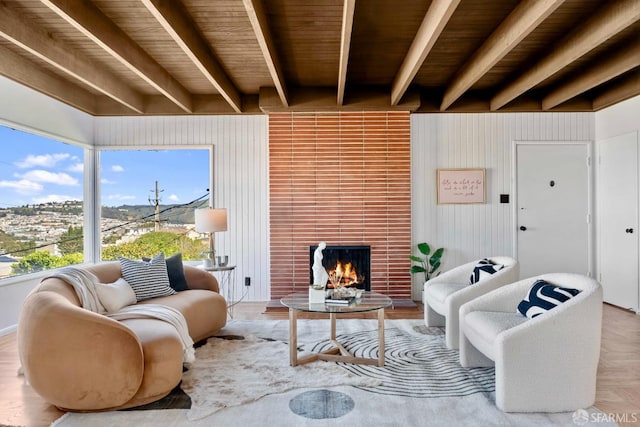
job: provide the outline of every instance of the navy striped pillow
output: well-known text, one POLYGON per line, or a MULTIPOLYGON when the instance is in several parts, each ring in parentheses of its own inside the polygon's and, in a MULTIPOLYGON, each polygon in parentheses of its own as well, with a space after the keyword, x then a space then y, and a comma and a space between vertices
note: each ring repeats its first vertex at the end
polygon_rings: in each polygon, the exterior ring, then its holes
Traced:
POLYGON ((153 258, 149 262, 127 259, 129 258, 119 257, 123 277, 129 284, 134 291, 137 302, 156 297, 172 295, 176 293, 170 286, 164 254, 160 253, 153 258))
POLYGON ((519 303, 517 311, 529 318, 533 318, 555 307, 580 293, 580 290, 569 288, 565 288, 551 284, 544 280, 537 280, 529 290, 524 300, 519 303))
POLYGON ((504 267, 504 265, 496 264, 492 263, 489 259, 486 258, 479 261, 477 265, 474 268, 469 280, 470 284, 475 284, 488 277, 500 270, 504 267))

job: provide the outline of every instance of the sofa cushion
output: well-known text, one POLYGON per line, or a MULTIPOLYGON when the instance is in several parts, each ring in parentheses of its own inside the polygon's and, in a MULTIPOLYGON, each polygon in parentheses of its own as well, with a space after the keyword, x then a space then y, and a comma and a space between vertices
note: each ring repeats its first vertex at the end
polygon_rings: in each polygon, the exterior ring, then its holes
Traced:
MULTIPOLYGON (((183 291, 189 289, 185 275, 184 270, 182 255, 181 253, 177 253, 165 259, 166 264, 170 287, 178 292, 183 291)), ((152 259, 144 257, 143 256, 142 260, 148 262, 152 259)))
POLYGON ((130 284, 134 291, 138 302, 151 298, 162 296, 172 295, 177 292, 170 287, 166 263, 165 262, 164 254, 160 253, 148 262, 133 260, 127 258, 121 257, 119 259, 121 266, 123 278, 130 284))
POLYGON ((159 304, 171 307, 181 312, 186 320, 191 338, 196 342, 203 339, 211 336, 225 325, 227 316, 226 300, 219 294, 210 290, 196 289, 191 289, 171 296, 161 297, 146 300, 140 304, 159 304))
POLYGON ((474 311, 467 314, 464 319, 463 328, 463 333, 474 346, 488 357, 495 361, 494 343, 498 335, 502 332, 528 321, 528 319, 515 312, 474 311))
POLYGON ((136 304, 137 300, 136 295, 131 287, 124 278, 119 278, 118 280, 111 284, 96 283, 96 291, 98 295, 98 298, 108 313, 115 312, 128 305, 136 304))
POLYGON ((505 265, 495 264, 486 258, 479 261, 477 265, 474 268, 469 280, 469 284, 474 284, 479 282, 489 277, 497 272, 502 269, 505 265))
POLYGON ((580 290, 569 288, 564 288, 550 283, 541 279, 535 281, 525 297, 518 305, 517 311, 528 318, 533 318, 547 311, 572 298, 580 292, 580 290))

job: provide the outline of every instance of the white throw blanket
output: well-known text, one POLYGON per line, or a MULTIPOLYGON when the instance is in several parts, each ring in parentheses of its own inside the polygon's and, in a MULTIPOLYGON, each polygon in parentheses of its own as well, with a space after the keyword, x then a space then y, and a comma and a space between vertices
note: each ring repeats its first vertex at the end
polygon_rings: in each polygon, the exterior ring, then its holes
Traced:
POLYGON ((144 304, 125 307, 116 312, 107 313, 99 299, 96 289, 96 283, 100 283, 97 277, 88 271, 74 267, 64 267, 45 278, 58 278, 70 284, 74 289, 79 297, 82 307, 93 312, 118 320, 148 318, 158 319, 169 323, 175 327, 183 344, 183 362, 188 365, 195 361, 195 352, 193 346, 193 341, 189 334, 185 318, 179 311, 171 307, 158 304, 144 304))

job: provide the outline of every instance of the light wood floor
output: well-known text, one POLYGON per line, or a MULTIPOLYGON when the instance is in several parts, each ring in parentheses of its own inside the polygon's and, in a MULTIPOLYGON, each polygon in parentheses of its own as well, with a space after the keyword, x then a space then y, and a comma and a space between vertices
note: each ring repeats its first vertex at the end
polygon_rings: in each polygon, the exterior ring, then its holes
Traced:
MULTIPOLYGON (((621 425, 640 425, 640 317, 631 312, 619 309, 605 304, 601 354, 598 372, 596 407, 606 413, 625 414, 630 421, 635 417, 637 424, 620 422, 621 425)), ((19 366, 15 333, 0 338, 0 427, 9 426, 47 426, 54 420, 61 416, 61 412, 41 399, 17 374, 19 366)), ((249 302, 236 305, 234 311, 234 319, 286 319, 288 315, 287 311, 281 310, 265 312, 265 303, 249 302)), ((418 309, 398 309, 385 311, 388 319, 408 318, 422 319, 422 307, 418 309)))

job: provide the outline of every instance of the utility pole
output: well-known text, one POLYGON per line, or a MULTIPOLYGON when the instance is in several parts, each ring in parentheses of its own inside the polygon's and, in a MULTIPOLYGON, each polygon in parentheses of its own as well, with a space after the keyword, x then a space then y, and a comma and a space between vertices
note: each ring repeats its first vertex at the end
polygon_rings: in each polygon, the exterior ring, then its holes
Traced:
MULTIPOLYGON (((161 198, 159 197, 161 192, 165 190, 159 190, 158 186, 158 182, 156 179, 155 184, 155 198, 149 197, 149 202, 155 206, 154 229, 155 233, 160 231, 160 209, 159 209, 161 198)), ((154 192, 154 189, 149 191, 154 192)))

